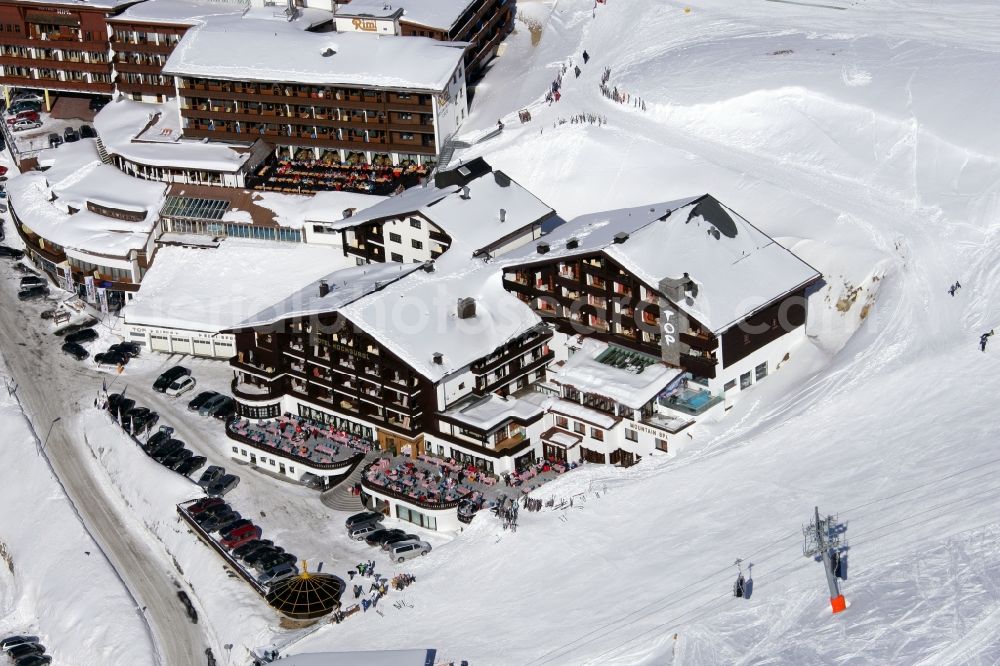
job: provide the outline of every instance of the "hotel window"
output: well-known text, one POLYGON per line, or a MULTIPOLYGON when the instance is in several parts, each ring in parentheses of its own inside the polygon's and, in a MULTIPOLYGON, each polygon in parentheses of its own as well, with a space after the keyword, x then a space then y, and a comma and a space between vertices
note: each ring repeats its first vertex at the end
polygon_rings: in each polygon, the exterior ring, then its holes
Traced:
POLYGON ((401 254, 395 253, 391 253, 391 260, 392 262, 403 263, 403 257, 401 254))
POLYGON ((396 233, 391 233, 390 232, 389 237, 390 242, 399 243, 401 243, 401 235, 396 233))
POLYGON ((740 386, 741 390, 748 388, 752 383, 752 379, 751 374, 752 373, 748 372, 741 375, 740 380, 740 386))
POLYGON ((736 384, 736 380, 731 380, 724 385, 724 391, 728 391, 734 388, 736 384))
POLYGON ((238 453, 238 448, 235 446, 233 446, 232 449, 233 453, 238 453))
POLYGON ((596 428, 592 427, 590 431, 592 438, 598 441, 603 441, 603 430, 596 428))
POLYGON ((582 422, 575 421, 573 430, 578 434, 582 435, 586 433, 586 427, 582 422))
POLYGON ((638 432, 634 430, 625 428, 625 436, 626 440, 634 442, 638 442, 638 432))
POLYGON ((759 381, 767 376, 768 372, 767 367, 767 363, 765 362, 756 366, 755 371, 755 380, 759 381))
POLYGON ((411 239, 411 244, 414 249, 418 249, 418 250, 423 248, 423 246, 422 242, 415 239, 411 239))
POLYGON ((420 220, 414 218, 410 218, 410 226, 414 228, 419 229, 421 228, 421 224, 420 220))
POLYGON ((562 416, 556 416, 555 421, 556 426, 568 430, 569 426, 567 418, 562 416))
POLYGON ((666 439, 662 439, 656 436, 655 441, 655 448, 662 451, 667 452, 668 450, 668 443, 666 439))

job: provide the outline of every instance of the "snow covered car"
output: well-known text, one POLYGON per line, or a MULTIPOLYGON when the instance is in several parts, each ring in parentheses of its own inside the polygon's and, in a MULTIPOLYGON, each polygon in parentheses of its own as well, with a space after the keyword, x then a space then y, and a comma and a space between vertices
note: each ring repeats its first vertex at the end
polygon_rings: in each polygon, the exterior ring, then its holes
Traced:
POLYGON ((22 301, 30 300, 46 296, 49 292, 48 287, 44 285, 37 285, 21 289, 18 293, 18 299, 22 301))
POLYGON ((13 635, 0 640, 0 649, 5 651, 9 648, 22 644, 37 643, 39 639, 37 636, 29 635, 13 635))
POLYGON ((191 375, 187 375, 181 377, 169 385, 164 391, 165 395, 172 396, 179 396, 193 389, 196 385, 196 381, 191 375))

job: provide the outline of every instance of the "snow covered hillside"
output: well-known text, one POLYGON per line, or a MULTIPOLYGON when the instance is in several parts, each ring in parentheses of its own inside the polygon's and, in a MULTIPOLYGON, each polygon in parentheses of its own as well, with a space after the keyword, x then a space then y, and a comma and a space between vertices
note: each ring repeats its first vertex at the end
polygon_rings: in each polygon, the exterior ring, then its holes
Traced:
POLYGON ((622 207, 710 192, 824 272, 827 284, 811 301, 809 344, 717 425, 701 429, 686 448, 626 470, 589 467, 543 488, 540 497, 575 498, 573 508, 527 515, 514 535, 483 515, 453 542, 411 567, 419 581, 406 596, 413 606, 320 629, 287 650, 436 646, 443 656, 490 664, 776 663, 995 663, 1000 660, 1000 488, 993 479, 1000 466, 993 402, 1000 380, 1000 343, 978 350, 979 335, 1000 323, 998 114, 995 72, 1000 71, 1000 17, 993 2, 823 0, 814 6, 762 0, 628 0, 521 1, 518 33, 479 89, 461 138, 473 144, 452 161, 483 155, 566 217, 598 209, 622 207), (816 505, 846 521, 850 549, 846 613, 831 616, 822 566, 802 556, 801 527, 816 505), (753 563, 754 594, 748 601, 731 596, 737 556, 753 563), (543 100, 562 63, 568 64, 558 103, 543 100), (620 105, 600 93, 602 74, 610 67, 607 85, 630 97, 620 105), (507 125, 501 135, 475 143, 494 129, 499 118, 507 125), (964 286, 952 297, 946 290, 956 279, 964 286), (529 109, 532 121, 519 123, 520 109, 529 109))

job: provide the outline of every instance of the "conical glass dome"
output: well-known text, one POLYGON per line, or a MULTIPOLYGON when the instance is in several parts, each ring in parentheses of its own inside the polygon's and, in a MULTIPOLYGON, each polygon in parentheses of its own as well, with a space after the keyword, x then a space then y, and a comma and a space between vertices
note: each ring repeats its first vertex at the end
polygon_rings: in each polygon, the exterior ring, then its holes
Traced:
POLYGON ((300 575, 283 580, 273 585, 265 598, 271 606, 287 617, 301 620, 317 618, 327 614, 339 607, 339 600, 344 588, 344 582, 335 576, 328 574, 309 573, 303 561, 303 570, 300 575))

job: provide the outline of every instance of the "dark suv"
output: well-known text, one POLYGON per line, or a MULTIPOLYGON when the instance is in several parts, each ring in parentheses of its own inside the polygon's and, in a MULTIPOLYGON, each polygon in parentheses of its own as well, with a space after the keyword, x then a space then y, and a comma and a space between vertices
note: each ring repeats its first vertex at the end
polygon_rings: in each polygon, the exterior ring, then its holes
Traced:
POLYGON ((181 366, 174 366, 160 375, 155 381, 152 388, 156 391, 162 393, 174 382, 182 376, 190 375, 191 371, 181 366))

